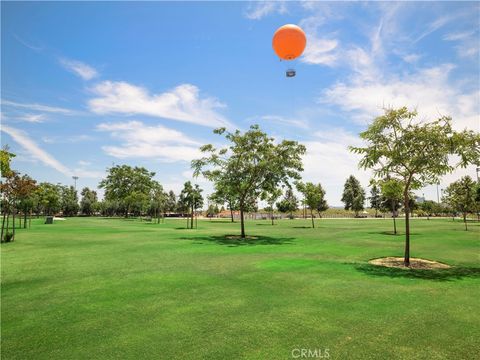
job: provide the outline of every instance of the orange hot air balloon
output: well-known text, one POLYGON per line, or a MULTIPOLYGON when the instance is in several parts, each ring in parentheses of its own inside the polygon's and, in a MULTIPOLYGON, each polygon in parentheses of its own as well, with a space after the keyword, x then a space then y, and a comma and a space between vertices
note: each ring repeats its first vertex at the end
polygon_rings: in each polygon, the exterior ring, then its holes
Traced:
POLYGON ((306 36, 303 30, 299 26, 292 24, 287 24, 277 29, 273 37, 272 45, 275 52, 281 59, 286 60, 293 60, 298 57, 302 54, 305 48, 306 44, 306 36))

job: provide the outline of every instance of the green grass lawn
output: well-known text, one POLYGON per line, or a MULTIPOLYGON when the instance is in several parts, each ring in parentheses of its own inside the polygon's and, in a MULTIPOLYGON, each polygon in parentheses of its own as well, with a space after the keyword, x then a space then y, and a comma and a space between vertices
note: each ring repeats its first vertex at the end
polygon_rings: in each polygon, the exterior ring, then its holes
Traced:
POLYGON ((444 219, 412 220, 412 257, 422 257, 453 265, 454 269, 439 271, 407 271, 376 267, 366 264, 370 258, 402 255, 404 237, 391 235, 391 220, 317 220, 317 228, 311 230, 309 220, 284 220, 272 227, 268 221, 248 221, 246 232, 259 238, 242 242, 225 238, 224 234, 239 234, 239 224, 221 220, 199 221, 198 230, 185 230, 185 221, 167 219, 165 224, 152 224, 135 220, 88 218, 71 218, 48 226, 37 219, 30 230, 18 230, 16 242, 1 245, 2 295, 2 359, 292 359, 292 349, 328 349, 331 359, 475 359, 480 352, 480 264, 480 225, 473 222, 466 233, 461 222, 444 219))

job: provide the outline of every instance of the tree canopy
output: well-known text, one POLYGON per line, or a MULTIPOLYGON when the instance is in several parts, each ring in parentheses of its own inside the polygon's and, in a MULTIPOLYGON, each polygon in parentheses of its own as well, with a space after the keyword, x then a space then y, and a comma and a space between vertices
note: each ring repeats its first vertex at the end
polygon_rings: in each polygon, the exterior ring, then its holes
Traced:
POLYGON ((304 199, 305 203, 308 207, 310 209, 312 225, 313 229, 315 227, 313 211, 318 211, 319 213, 328 209, 328 206, 325 199, 325 192, 320 184, 316 185, 310 182, 302 183, 304 182, 297 182, 297 187, 298 191, 304 195, 304 199))
POLYGON ((406 217, 405 225, 406 229, 404 262, 408 267, 410 256, 410 227, 409 223, 410 203, 410 190, 438 182, 440 177, 452 171, 457 167, 480 163, 480 134, 466 130, 459 132, 453 130, 450 117, 443 116, 436 120, 430 122, 420 121, 417 117, 417 111, 410 111, 405 107, 398 109, 386 109, 384 115, 377 117, 360 136, 366 143, 364 147, 349 147, 352 152, 362 155, 359 165, 363 168, 369 168, 373 170, 375 176, 382 178, 389 176, 401 180, 403 184, 403 199, 406 217), (458 161, 452 164, 449 160, 449 155, 458 155, 458 161))
POLYGON ((344 189, 341 201, 345 203, 345 210, 352 210, 355 212, 355 216, 358 216, 359 211, 364 210, 364 205, 366 194, 359 181, 352 175, 345 181, 344 189))
POLYGON ((454 210, 462 213, 463 218, 465 226, 465 230, 468 230, 467 222, 466 218, 468 213, 472 213, 477 210, 476 205, 476 184, 470 176, 464 176, 459 180, 452 183, 445 189, 444 201, 454 210))
POLYGON ((304 146, 294 141, 284 140, 277 144, 274 140, 261 130, 258 125, 252 125, 249 130, 243 133, 239 130, 228 132, 224 127, 214 130, 215 134, 223 135, 230 145, 219 149, 210 144, 202 146, 201 150, 206 156, 191 162, 195 176, 202 175, 209 180, 214 182, 217 189, 225 189, 237 200, 240 211, 241 227, 241 237, 245 238, 244 217, 244 212, 248 205, 255 201, 262 192, 281 185, 289 185, 290 179, 300 179, 300 172, 303 171, 302 156, 306 150, 304 146))

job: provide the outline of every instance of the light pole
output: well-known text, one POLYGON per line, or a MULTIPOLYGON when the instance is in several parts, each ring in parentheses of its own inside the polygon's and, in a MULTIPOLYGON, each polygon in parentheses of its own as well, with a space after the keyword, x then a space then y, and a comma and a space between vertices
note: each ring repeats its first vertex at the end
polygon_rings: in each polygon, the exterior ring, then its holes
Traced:
POLYGON ((74 188, 76 192, 76 183, 79 178, 78 176, 72 176, 72 178, 74 181, 74 188))
POLYGON ((438 181, 436 185, 437 195, 437 203, 440 203, 439 198, 439 183, 438 181))

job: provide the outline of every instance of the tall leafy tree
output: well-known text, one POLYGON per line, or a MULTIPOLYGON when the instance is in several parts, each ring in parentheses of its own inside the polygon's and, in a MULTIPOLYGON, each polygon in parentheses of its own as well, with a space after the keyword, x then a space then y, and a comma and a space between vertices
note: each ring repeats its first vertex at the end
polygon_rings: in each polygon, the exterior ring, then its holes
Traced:
MULTIPOLYGON (((190 228, 194 228, 193 227, 194 218, 196 210, 203 206, 203 197, 201 194, 203 190, 196 184, 193 186, 189 180, 184 185, 184 187, 181 192, 179 198, 179 203, 184 211, 190 214, 190 228)), ((187 219, 187 229, 189 225, 189 221, 187 219)))
POLYGON ((376 181, 372 180, 370 184, 371 187, 369 201, 370 199, 370 205, 372 209, 375 209, 375 217, 379 216, 378 215, 378 212, 381 208, 381 202, 382 204, 381 197, 381 191, 376 181))
POLYGON ((329 207, 325 197, 326 193, 321 184, 319 182, 317 185, 319 193, 321 194, 321 196, 316 208, 320 218, 322 217, 322 212, 326 211, 329 207))
POLYGON ((321 185, 320 184, 316 185, 310 182, 303 183, 298 181, 296 185, 299 192, 303 193, 305 203, 308 207, 310 211, 312 226, 312 228, 315 228, 315 225, 313 211, 316 211, 323 206, 326 206, 326 203, 324 199, 325 193, 321 185))
POLYGON ((472 131, 457 132, 452 129, 450 117, 443 117, 431 122, 424 122, 417 120, 417 111, 410 111, 405 107, 398 109, 385 109, 385 114, 376 118, 366 131, 362 132, 360 136, 367 144, 363 147, 350 147, 351 151, 361 155, 360 167, 373 169, 375 176, 382 178, 389 175, 402 181, 403 187, 403 201, 405 209, 405 247, 404 264, 409 267, 410 259, 410 190, 419 188, 428 184, 438 183, 440 177, 450 172, 458 166, 465 166, 472 163, 480 164, 480 135, 472 131), (449 163, 449 154, 458 155, 458 162, 454 164, 449 163))
MULTIPOLYGON (((204 203, 204 199, 202 195, 203 190, 200 188, 198 184, 195 184, 193 191, 193 209, 192 213, 194 214, 193 216, 197 216, 197 211, 202 208, 204 203)), ((197 221, 196 219, 195 226, 196 227, 198 226, 197 221)), ((193 227, 193 217, 192 218, 192 222, 191 226, 193 227)))
POLYGON ((149 171, 143 167, 133 167, 126 165, 118 165, 108 169, 107 177, 100 182, 99 187, 105 189, 105 199, 112 201, 118 201, 124 210, 125 217, 128 217, 130 210, 139 211, 139 207, 144 207, 146 202, 148 199, 153 184, 152 180, 155 173, 149 171))
POLYGON ((0 173, 1 177, 6 177, 12 173, 12 171, 10 167, 10 163, 12 158, 15 157, 15 154, 11 153, 7 144, 0 151, 0 173))
POLYGON ((465 226, 465 230, 468 230, 467 221, 467 217, 468 213, 473 213, 476 209, 476 204, 475 200, 476 194, 476 185, 470 176, 465 176, 459 180, 452 183, 445 189, 445 201, 456 211, 462 213, 463 219, 465 226))
POLYGON ((46 182, 41 182, 36 190, 36 194, 38 205, 39 211, 46 215, 53 215, 61 210, 61 197, 60 186, 56 185, 46 182))
POLYGON ((64 216, 76 216, 79 210, 78 195, 76 191, 73 186, 61 186, 60 189, 61 199, 61 203, 62 211, 64 216))
MULTIPOLYGON (((19 209, 24 211, 24 227, 26 227, 26 215, 28 209, 26 208, 36 188, 36 181, 31 178, 27 175, 20 176, 18 172, 11 170, 5 173, 5 181, 0 182, 0 192, 2 196, 2 209, 3 215, 1 233, 0 237, 1 241, 14 241, 15 237, 16 221, 15 221, 17 213, 19 209), (9 233, 9 218, 11 214, 13 224, 12 229, 12 233, 9 233), (6 232, 4 231, 6 224, 6 232)), ((21 216, 20 218, 20 227, 21 225, 21 216)))
POLYGON ((27 226, 27 214, 33 209, 34 203, 34 193, 37 188, 36 181, 27 175, 23 175, 17 179, 16 190, 16 198, 18 202, 17 207, 23 212, 24 220, 24 228, 28 227, 27 226))
POLYGON ((429 220, 429 217, 434 214, 437 208, 437 203, 431 200, 424 200, 424 201, 418 204, 418 206, 427 216, 427 220, 429 220))
POLYGON ((192 161, 195 176, 201 174, 206 178, 215 183, 216 188, 226 188, 236 199, 240 211, 241 229, 241 237, 245 238, 244 214, 249 204, 255 203, 261 193, 270 189, 274 186, 289 185, 290 179, 300 179, 300 171, 303 171, 302 162, 302 156, 305 152, 305 147, 294 141, 284 140, 276 144, 273 139, 261 130, 258 125, 252 125, 249 130, 243 133, 241 131, 229 132, 224 128, 216 129, 214 133, 225 136, 230 145, 219 150, 210 144, 201 147, 201 151, 206 155, 202 158, 192 161))
POLYGON ((277 203, 277 210, 283 213, 288 213, 290 214, 290 218, 293 218, 293 212, 297 211, 298 209, 298 200, 296 196, 294 195, 293 190, 288 188, 285 193, 284 197, 281 201, 277 203))
POLYGON ((184 187, 180 193, 178 201, 178 205, 184 214, 190 214, 190 215, 187 219, 187 228, 189 228, 190 224, 190 216, 192 219, 192 223, 193 221, 193 209, 191 212, 191 209, 193 205, 193 193, 194 189, 192 183, 188 181, 184 183, 184 187))
POLYGON ((94 213, 98 206, 98 200, 96 191, 90 189, 90 188, 86 187, 82 189, 81 194, 82 198, 80 204, 80 208, 81 212, 85 215, 90 216, 94 213))
POLYGON ((172 213, 177 211, 177 199, 175 193, 174 194, 173 190, 170 190, 167 195, 166 199, 166 203, 165 207, 168 212, 172 213))
POLYGON ((152 187, 150 195, 150 210, 157 223, 159 223, 165 212, 167 206, 168 194, 164 192, 163 187, 158 181, 152 181, 152 187))
POLYGON ((352 210, 355 212, 355 216, 358 217, 358 212, 364 209, 365 196, 365 192, 360 183, 352 174, 345 182, 344 189, 341 201, 345 203, 345 210, 352 210))

